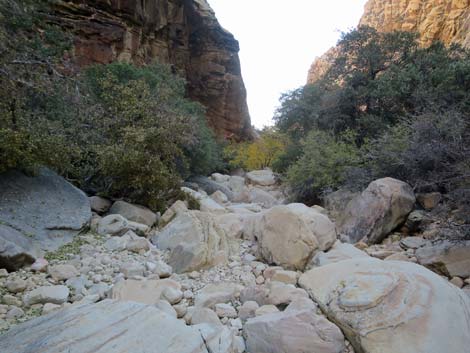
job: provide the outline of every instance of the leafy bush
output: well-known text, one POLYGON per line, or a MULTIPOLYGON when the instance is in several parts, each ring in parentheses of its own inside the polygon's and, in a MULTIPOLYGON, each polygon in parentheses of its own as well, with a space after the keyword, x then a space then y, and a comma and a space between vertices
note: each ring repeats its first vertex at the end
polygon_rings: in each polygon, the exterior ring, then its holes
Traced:
POLYGON ((380 33, 370 27, 361 27, 344 35, 338 44, 338 56, 326 75, 319 81, 283 95, 274 118, 278 129, 290 137, 289 145, 275 164, 276 168, 287 175, 290 185, 304 201, 309 197, 314 200, 326 189, 334 189, 344 185, 356 189, 368 184, 374 178, 392 176, 409 182, 417 188, 424 187, 450 190, 454 187, 445 180, 461 180, 470 174, 469 159, 469 146, 470 70, 470 52, 456 45, 447 47, 437 42, 428 48, 419 48, 414 34, 398 32, 380 33), (352 153, 350 160, 346 153, 337 155, 331 151, 338 150, 352 153), (317 141, 323 141, 325 147, 321 146, 317 141), (331 158, 331 163, 326 162, 325 158, 331 158), (303 144, 299 149, 299 142, 303 139, 303 144))
POLYGON ((243 168, 247 170, 260 170, 268 167, 272 168, 273 164, 283 152, 286 146, 286 137, 273 129, 268 128, 261 132, 260 137, 253 142, 235 143, 226 147, 225 151, 225 155, 229 162, 230 167, 235 168, 243 168))
POLYGON ((312 130, 303 142, 303 153, 299 160, 292 165, 287 172, 287 180, 292 189, 295 198, 307 202, 317 198, 325 190, 331 188, 337 188, 345 182, 346 172, 349 167, 355 166, 360 163, 360 157, 359 150, 356 146, 354 140, 355 137, 353 133, 349 132, 343 134, 338 138, 329 133, 317 130, 312 130))
POLYGON ((168 66, 157 64, 139 67, 124 63, 115 63, 90 67, 84 70, 81 76, 68 76, 59 72, 64 55, 70 47, 70 38, 60 28, 49 23, 43 14, 49 1, 25 1, 7 0, 0 4, 0 15, 3 20, 0 24, 0 74, 0 172, 13 168, 32 172, 40 165, 52 167, 87 191, 147 205, 156 210, 162 210, 169 201, 178 197, 181 180, 191 174, 208 173, 220 167, 221 149, 207 126, 203 107, 185 97, 185 81, 172 73, 168 66))

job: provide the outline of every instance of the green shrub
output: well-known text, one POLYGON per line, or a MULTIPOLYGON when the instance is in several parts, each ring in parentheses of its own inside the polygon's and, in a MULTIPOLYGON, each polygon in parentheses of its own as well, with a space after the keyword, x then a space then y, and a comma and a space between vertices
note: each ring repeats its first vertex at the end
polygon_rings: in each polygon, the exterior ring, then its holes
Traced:
POLYGON ((318 198, 322 192, 332 188, 337 188, 345 182, 346 172, 348 168, 358 165, 360 161, 359 149, 355 145, 355 137, 353 133, 349 132, 344 133, 340 137, 336 137, 331 134, 317 130, 312 130, 303 143, 303 153, 299 160, 294 163, 287 171, 287 181, 294 193, 295 198, 309 203, 318 198))
POLYGON ((65 53, 71 46, 70 36, 59 27, 50 23, 46 17, 49 1, 27 1, 8 0, 0 4, 0 50, 0 172, 14 168, 30 172, 43 165, 53 168, 87 191, 146 205, 160 211, 179 194, 181 180, 189 175, 210 173, 221 166, 221 149, 206 123, 204 110, 201 105, 186 98, 185 81, 174 74, 168 66, 156 64, 140 67, 124 63, 92 66, 84 70, 80 76, 66 76, 58 71, 65 53))

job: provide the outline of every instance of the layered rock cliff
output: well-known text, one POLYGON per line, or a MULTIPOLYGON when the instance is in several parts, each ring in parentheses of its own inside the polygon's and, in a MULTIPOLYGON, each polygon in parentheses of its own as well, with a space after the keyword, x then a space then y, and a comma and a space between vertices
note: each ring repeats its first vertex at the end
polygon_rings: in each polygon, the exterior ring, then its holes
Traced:
POLYGON ((72 66, 78 69, 84 66, 96 63, 108 63, 119 60, 140 64, 150 63, 156 60, 172 65, 175 71, 187 79, 188 85, 188 95, 206 107, 208 122, 219 136, 230 136, 240 139, 250 138, 251 134, 251 123, 246 101, 246 92, 241 73, 238 54, 239 46, 233 35, 221 27, 208 3, 204 0, 76 0, 66 1, 60 0, 54 6, 54 20, 74 35, 74 49, 72 55, 72 66))
MULTIPOLYGON (((384 32, 388 32, 397 30, 415 32, 419 34, 420 45, 429 46, 434 40, 439 40, 446 44, 457 43, 470 48, 470 0, 369 0, 365 6, 363 15, 358 25, 366 25, 384 32)), ((324 74, 334 60, 334 47, 326 53, 315 60, 309 71, 307 83, 314 83, 324 74)))

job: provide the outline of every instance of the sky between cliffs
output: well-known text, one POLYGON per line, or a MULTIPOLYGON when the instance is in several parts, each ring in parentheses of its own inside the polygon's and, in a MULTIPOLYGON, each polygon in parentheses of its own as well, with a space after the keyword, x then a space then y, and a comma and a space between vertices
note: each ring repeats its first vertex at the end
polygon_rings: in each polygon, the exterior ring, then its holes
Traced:
POLYGON ((309 67, 316 56, 320 56, 336 43, 340 36, 341 31, 346 31, 356 26, 362 14, 366 0, 295 0, 288 1, 273 0, 208 0, 222 26, 231 32, 241 44, 240 56, 243 76, 248 93, 248 103, 253 125, 258 128, 272 124, 272 116, 279 103, 280 94, 305 84, 309 67))

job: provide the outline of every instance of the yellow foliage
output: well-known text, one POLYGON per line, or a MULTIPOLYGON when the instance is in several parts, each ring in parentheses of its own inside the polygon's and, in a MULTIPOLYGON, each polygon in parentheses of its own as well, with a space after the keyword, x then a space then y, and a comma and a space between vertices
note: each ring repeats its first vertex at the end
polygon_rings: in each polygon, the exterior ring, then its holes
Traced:
POLYGON ((249 170, 257 170, 272 166, 272 164, 283 152, 286 146, 286 138, 281 134, 271 129, 267 129, 262 132, 260 137, 253 142, 234 144, 229 145, 225 150, 225 154, 229 161, 231 167, 236 168, 240 167, 249 170))

